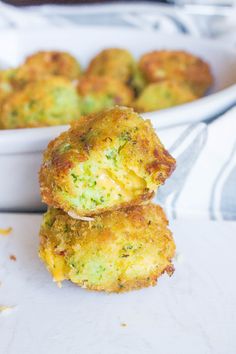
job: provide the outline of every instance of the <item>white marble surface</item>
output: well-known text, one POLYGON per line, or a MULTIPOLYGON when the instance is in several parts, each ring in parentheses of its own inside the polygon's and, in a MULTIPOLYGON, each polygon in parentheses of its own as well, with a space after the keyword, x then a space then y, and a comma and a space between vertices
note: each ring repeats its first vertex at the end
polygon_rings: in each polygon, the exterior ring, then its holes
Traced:
POLYGON ((178 250, 178 259, 175 263, 176 271, 172 278, 164 276, 156 287, 120 295, 108 295, 101 293, 93 293, 76 287, 66 282, 62 289, 57 288, 37 256, 38 232, 41 215, 18 215, 0 214, 0 227, 13 226, 13 233, 8 237, 0 237, 0 305, 15 305, 12 311, 0 314, 0 354, 7 354, 157 354, 236 354, 236 284, 235 279, 236 259, 235 255, 236 243, 236 223, 189 221, 179 221, 172 224, 178 250), (14 254, 18 258, 15 262, 9 259, 9 254, 14 254))

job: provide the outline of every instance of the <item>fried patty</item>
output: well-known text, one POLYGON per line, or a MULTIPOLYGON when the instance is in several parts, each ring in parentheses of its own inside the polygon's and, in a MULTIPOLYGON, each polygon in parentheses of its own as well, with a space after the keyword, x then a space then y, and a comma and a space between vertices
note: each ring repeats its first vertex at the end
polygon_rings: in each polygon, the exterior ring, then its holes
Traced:
POLYGON ((97 216, 90 222, 73 219, 61 210, 52 208, 44 215, 40 233, 40 247, 39 254, 57 283, 67 279, 86 289, 110 292, 121 292, 155 285, 159 276, 166 272, 171 275, 174 270, 171 260, 175 253, 175 245, 171 232, 167 227, 168 223, 163 210, 157 205, 149 204, 145 206, 137 206, 129 209, 110 212, 97 216))
POLYGON ((77 88, 78 92, 82 99, 82 108, 83 114, 87 114, 99 112, 105 109, 112 107, 116 105, 123 105, 127 106, 130 105, 133 99, 133 91, 126 85, 117 79, 106 76, 91 75, 89 76, 85 76, 79 80, 77 88))
POLYGON ((140 58, 139 67, 149 82, 157 82, 165 80, 172 80, 184 82, 190 86, 194 93, 198 97, 202 96, 213 83, 213 77, 209 65, 201 59, 193 55, 183 51, 170 51, 164 50, 162 51, 155 51, 145 54, 140 58))
POLYGON ((36 127, 67 124, 77 119, 80 115, 80 104, 78 95, 76 89, 70 81, 65 78, 53 76, 27 84, 22 90, 16 91, 6 97, 3 103, 1 111, 0 121, 3 128, 8 129, 31 127, 36 127))
POLYGON ((147 85, 142 92, 138 98, 133 102, 133 106, 137 112, 146 112, 158 110, 167 108, 171 107, 192 101, 196 98, 189 86, 181 82, 171 81, 161 81, 163 82, 158 82, 147 85))
POLYGON ((125 49, 115 48, 110 48, 102 51, 93 58, 90 63, 86 71, 86 75, 91 75, 108 76, 116 79, 125 83, 128 83, 132 77, 134 65, 134 59, 131 53, 125 49))
POLYGON ((171 174, 175 167, 175 160, 165 149, 148 120, 144 121, 140 116, 131 109, 123 107, 115 107, 100 113, 80 118, 70 129, 51 142, 45 152, 40 174, 41 195, 44 202, 50 206, 62 209, 75 217, 95 215, 99 213, 142 203, 152 198, 157 189, 171 174))
POLYGON ((81 70, 79 62, 73 56, 66 52, 54 51, 41 51, 31 55, 27 57, 23 65, 21 65, 18 69, 14 79, 15 86, 21 87, 25 85, 26 83, 40 79, 46 76, 61 76, 65 77, 70 80, 74 80, 78 78, 81 74, 81 70))

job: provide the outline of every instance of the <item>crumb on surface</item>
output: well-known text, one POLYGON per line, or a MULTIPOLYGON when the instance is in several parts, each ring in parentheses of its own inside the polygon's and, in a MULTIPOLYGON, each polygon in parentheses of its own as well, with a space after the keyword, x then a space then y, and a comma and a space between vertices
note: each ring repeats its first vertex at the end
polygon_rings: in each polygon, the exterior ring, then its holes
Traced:
POLYGON ((9 256, 10 260, 15 261, 17 260, 16 256, 13 254, 12 254, 9 256))
POLYGON ((0 235, 4 236, 8 236, 12 231, 12 227, 7 227, 9 228, 0 228, 0 235))
POLYGON ((62 288, 62 283, 59 281, 55 282, 57 283, 58 288, 62 288))
POLYGON ((14 308, 14 306, 12 306, 0 305, 0 313, 7 313, 11 312, 14 308))
POLYGON ((121 323, 121 327, 127 327, 127 324, 123 322, 121 323))

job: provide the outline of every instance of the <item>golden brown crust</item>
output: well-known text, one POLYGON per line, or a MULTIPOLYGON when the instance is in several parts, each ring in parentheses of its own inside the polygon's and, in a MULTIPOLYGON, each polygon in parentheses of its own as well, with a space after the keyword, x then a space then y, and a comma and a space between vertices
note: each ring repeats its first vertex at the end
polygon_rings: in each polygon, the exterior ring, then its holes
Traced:
POLYGON ((101 99, 104 97, 108 97, 114 100, 114 104, 121 105, 130 105, 130 104, 134 97, 133 92, 129 87, 122 82, 117 79, 108 76, 90 75, 86 75, 81 78, 78 83, 77 89, 79 94, 83 97, 85 97, 90 95, 101 99))
POLYGON ((78 79, 81 73, 80 65, 77 61, 73 56, 66 52, 54 51, 39 51, 27 57, 23 65, 19 67, 13 81, 16 88, 24 86, 26 83, 37 80, 41 79, 47 76, 61 76, 65 77, 70 80, 78 79))
POLYGON ((132 105, 136 111, 141 112, 147 112, 170 108, 178 105, 187 103, 197 99, 197 96, 189 85, 184 82, 172 80, 165 80, 148 84, 144 89, 137 99, 134 101, 132 105))
POLYGON ((123 82, 128 83, 131 78, 133 74, 134 66, 134 60, 131 54, 128 50, 117 48, 109 48, 102 51, 93 58, 90 62, 85 74, 90 75, 108 76, 114 78, 115 78, 123 82))
MULTIPOLYGON (((62 134, 52 142, 49 145, 44 154, 44 158, 40 173, 40 179, 41 193, 43 201, 49 205, 63 209, 65 211, 72 211, 81 216, 95 215, 104 211, 117 209, 138 204, 143 202, 151 198, 158 185, 162 184, 168 178, 175 168, 175 160, 165 149, 156 135, 149 121, 142 120, 132 109, 117 107, 98 114, 83 117, 71 127, 69 131, 62 134), (119 184, 122 189, 130 188, 132 196, 118 200, 111 200, 110 204, 98 206, 94 208, 83 209, 68 201, 68 198, 78 198, 78 192, 71 181, 71 174, 80 166, 84 166, 84 163, 89 163, 95 168, 98 161, 101 161, 101 170, 104 163, 104 157, 111 148, 114 149, 115 145, 117 154, 115 164, 119 161, 119 165, 103 168, 99 174, 117 174, 111 177, 115 187, 119 184), (137 184, 136 189, 132 193, 132 186, 125 187, 133 177, 137 184), (123 179, 128 173, 130 177, 127 181, 123 179)), ((99 175, 94 182, 94 190, 97 191, 99 178, 99 175)), ((79 178, 84 178, 84 173, 80 172, 79 178)), ((84 184, 83 189, 88 188, 84 184)))
POLYGON ((148 53, 144 54, 141 58, 139 62, 139 66, 141 70, 144 74, 146 78, 149 82, 157 82, 165 80, 172 80, 184 82, 192 87, 195 94, 199 96, 203 95, 213 82, 213 77, 209 65, 201 59, 193 55, 183 51, 171 51, 164 50, 160 51, 155 51, 148 53))
POLYGON ((164 273, 172 275, 174 268, 171 261, 175 253, 175 245, 170 231, 167 227, 168 222, 162 209, 158 205, 149 204, 103 214, 97 216, 90 222, 75 220, 71 218, 61 210, 51 209, 45 214, 40 233, 40 256, 52 274, 55 281, 62 281, 68 279, 80 286, 92 290, 111 292, 122 292, 155 285, 158 278, 164 273))

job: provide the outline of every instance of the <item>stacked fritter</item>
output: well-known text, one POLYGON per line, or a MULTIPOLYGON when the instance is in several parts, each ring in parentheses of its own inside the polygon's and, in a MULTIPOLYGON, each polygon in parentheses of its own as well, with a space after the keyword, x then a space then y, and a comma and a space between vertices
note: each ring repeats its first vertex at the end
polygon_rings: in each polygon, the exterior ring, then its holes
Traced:
POLYGON ((158 206, 151 204, 150 201, 157 189, 171 174, 175 167, 175 160, 165 149, 148 120, 144 120, 130 108, 116 107, 103 112, 83 117, 67 131, 51 142, 45 152, 40 174, 40 181, 42 198, 49 208, 43 219, 40 234, 40 256, 53 276, 54 280, 58 282, 68 279, 77 284, 88 289, 119 292, 156 284, 158 276, 165 272, 172 275, 173 269, 171 261, 175 251, 175 245, 163 210, 158 206))
POLYGON ((118 105, 134 107, 137 112, 144 112, 158 110, 189 102, 205 94, 213 81, 209 65, 199 58, 188 53, 179 51, 156 51, 144 54, 137 62, 127 49, 109 48, 100 52, 92 59, 87 68, 82 72, 79 62, 73 56, 66 52, 50 51, 42 51, 29 56, 22 65, 16 68, 0 71, 0 128, 5 129, 46 126, 68 124, 76 120, 82 115, 99 112, 105 109, 118 105))

